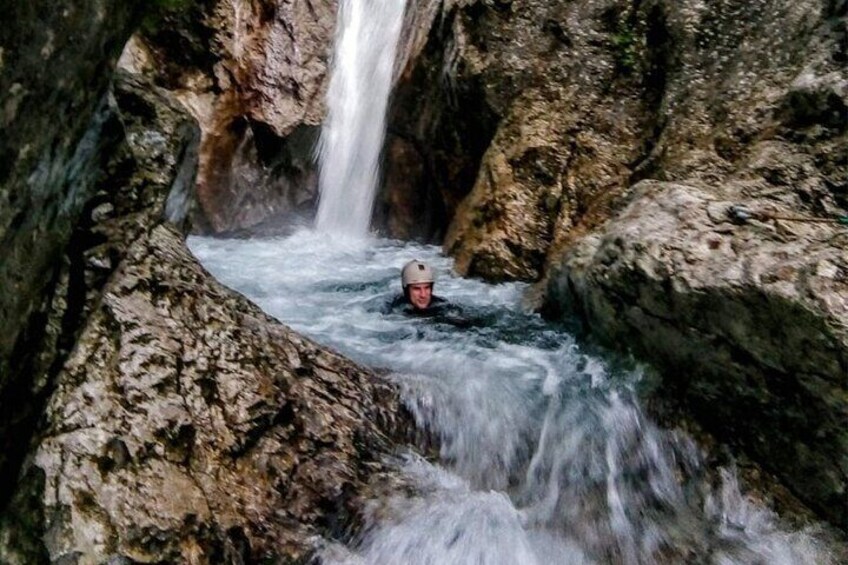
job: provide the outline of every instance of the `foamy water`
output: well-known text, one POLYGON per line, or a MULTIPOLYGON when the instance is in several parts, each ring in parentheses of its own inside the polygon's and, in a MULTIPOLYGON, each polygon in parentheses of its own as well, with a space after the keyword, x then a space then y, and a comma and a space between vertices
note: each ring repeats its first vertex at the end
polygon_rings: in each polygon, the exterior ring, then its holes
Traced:
POLYGON ((394 62, 406 0, 340 0, 329 88, 327 95, 327 115, 323 124, 318 150, 319 166, 319 206, 315 223, 320 230, 364 238, 368 232, 375 193, 379 177, 379 160, 384 139, 386 110, 391 87, 394 62))
POLYGON ((689 563, 827 563, 834 560, 816 533, 788 531, 773 513, 742 495, 733 470, 721 470, 719 482, 709 481, 698 449, 688 437, 656 427, 644 413, 638 396, 643 377, 639 370, 587 353, 565 329, 522 311, 521 300, 525 287, 519 284, 492 285, 451 275, 451 263, 436 247, 383 240, 351 240, 305 230, 285 239, 243 240, 189 239, 191 249, 219 280, 241 292, 287 325, 369 366, 388 369, 420 427, 440 440, 439 461, 429 462, 409 453, 397 462, 418 492, 376 502, 363 536, 345 545, 327 542, 320 551, 326 563, 406 564, 689 563), (387 302, 400 291, 399 270, 412 257, 431 263, 437 273, 436 293, 464 309, 462 328, 440 319, 410 318, 383 310, 387 302))

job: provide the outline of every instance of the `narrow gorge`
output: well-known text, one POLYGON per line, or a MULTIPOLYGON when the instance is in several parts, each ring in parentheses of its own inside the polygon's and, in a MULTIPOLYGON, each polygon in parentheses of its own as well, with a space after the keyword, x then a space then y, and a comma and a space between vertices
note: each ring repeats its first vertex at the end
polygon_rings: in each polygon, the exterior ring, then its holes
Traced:
POLYGON ((11 1, 0 37, 0 317, 0 481, 0 563, 840 563, 848 554, 848 1, 703 0, 179 0, 48 3, 11 1), (437 272, 435 291, 463 310, 462 321, 400 319, 383 306, 399 289, 399 267, 412 257, 426 260, 437 272))

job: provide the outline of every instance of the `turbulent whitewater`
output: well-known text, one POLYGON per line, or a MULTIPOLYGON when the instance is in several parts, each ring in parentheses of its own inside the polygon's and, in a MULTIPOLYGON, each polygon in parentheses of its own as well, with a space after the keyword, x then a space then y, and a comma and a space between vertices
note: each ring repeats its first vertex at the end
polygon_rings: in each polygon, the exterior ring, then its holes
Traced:
POLYGON ((439 461, 428 461, 411 454, 397 459, 417 494, 399 493, 392 499, 376 501, 364 534, 346 546, 327 542, 320 551, 325 563, 371 564, 728 563, 825 563, 834 561, 816 531, 790 531, 771 512, 741 495, 732 468, 709 473, 696 446, 685 435, 657 428, 640 409, 639 394, 645 377, 637 369, 585 352, 564 327, 550 324, 521 309, 522 284, 491 285, 451 276, 451 262, 434 247, 385 240, 351 241, 303 230, 287 239, 243 240, 189 239, 192 250, 219 280, 241 292, 279 320, 369 366, 385 369, 398 385, 420 428, 439 441, 439 461), (383 312, 386 304, 399 290, 398 274, 402 264, 413 257, 432 263, 439 276, 435 293, 463 308, 462 324, 383 312))

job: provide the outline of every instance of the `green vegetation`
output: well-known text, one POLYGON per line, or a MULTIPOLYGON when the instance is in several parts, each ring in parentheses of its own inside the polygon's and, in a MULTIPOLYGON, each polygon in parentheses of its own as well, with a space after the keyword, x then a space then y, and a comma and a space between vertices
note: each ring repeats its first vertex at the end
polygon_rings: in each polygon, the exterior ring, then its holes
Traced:
POLYGON ((195 4, 195 0, 153 0, 150 5, 143 18, 140 27, 143 32, 147 34, 152 34, 159 30, 162 23, 168 20, 169 16, 177 15, 185 11, 191 6, 195 4))
POLYGON ((615 51, 615 60, 617 67, 622 74, 629 75, 633 73, 637 66, 639 55, 639 45, 640 39, 631 29, 624 29, 624 25, 620 25, 618 31, 611 36, 611 40, 615 51))

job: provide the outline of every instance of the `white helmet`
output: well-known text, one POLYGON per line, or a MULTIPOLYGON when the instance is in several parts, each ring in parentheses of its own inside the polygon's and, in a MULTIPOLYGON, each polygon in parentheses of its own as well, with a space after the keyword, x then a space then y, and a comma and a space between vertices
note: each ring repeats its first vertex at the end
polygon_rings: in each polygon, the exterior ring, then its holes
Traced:
POLYGON ((434 283, 435 278, 432 269, 427 265, 417 260, 413 260, 404 265, 401 275, 402 283, 402 287, 404 291, 409 284, 429 283, 434 283))

